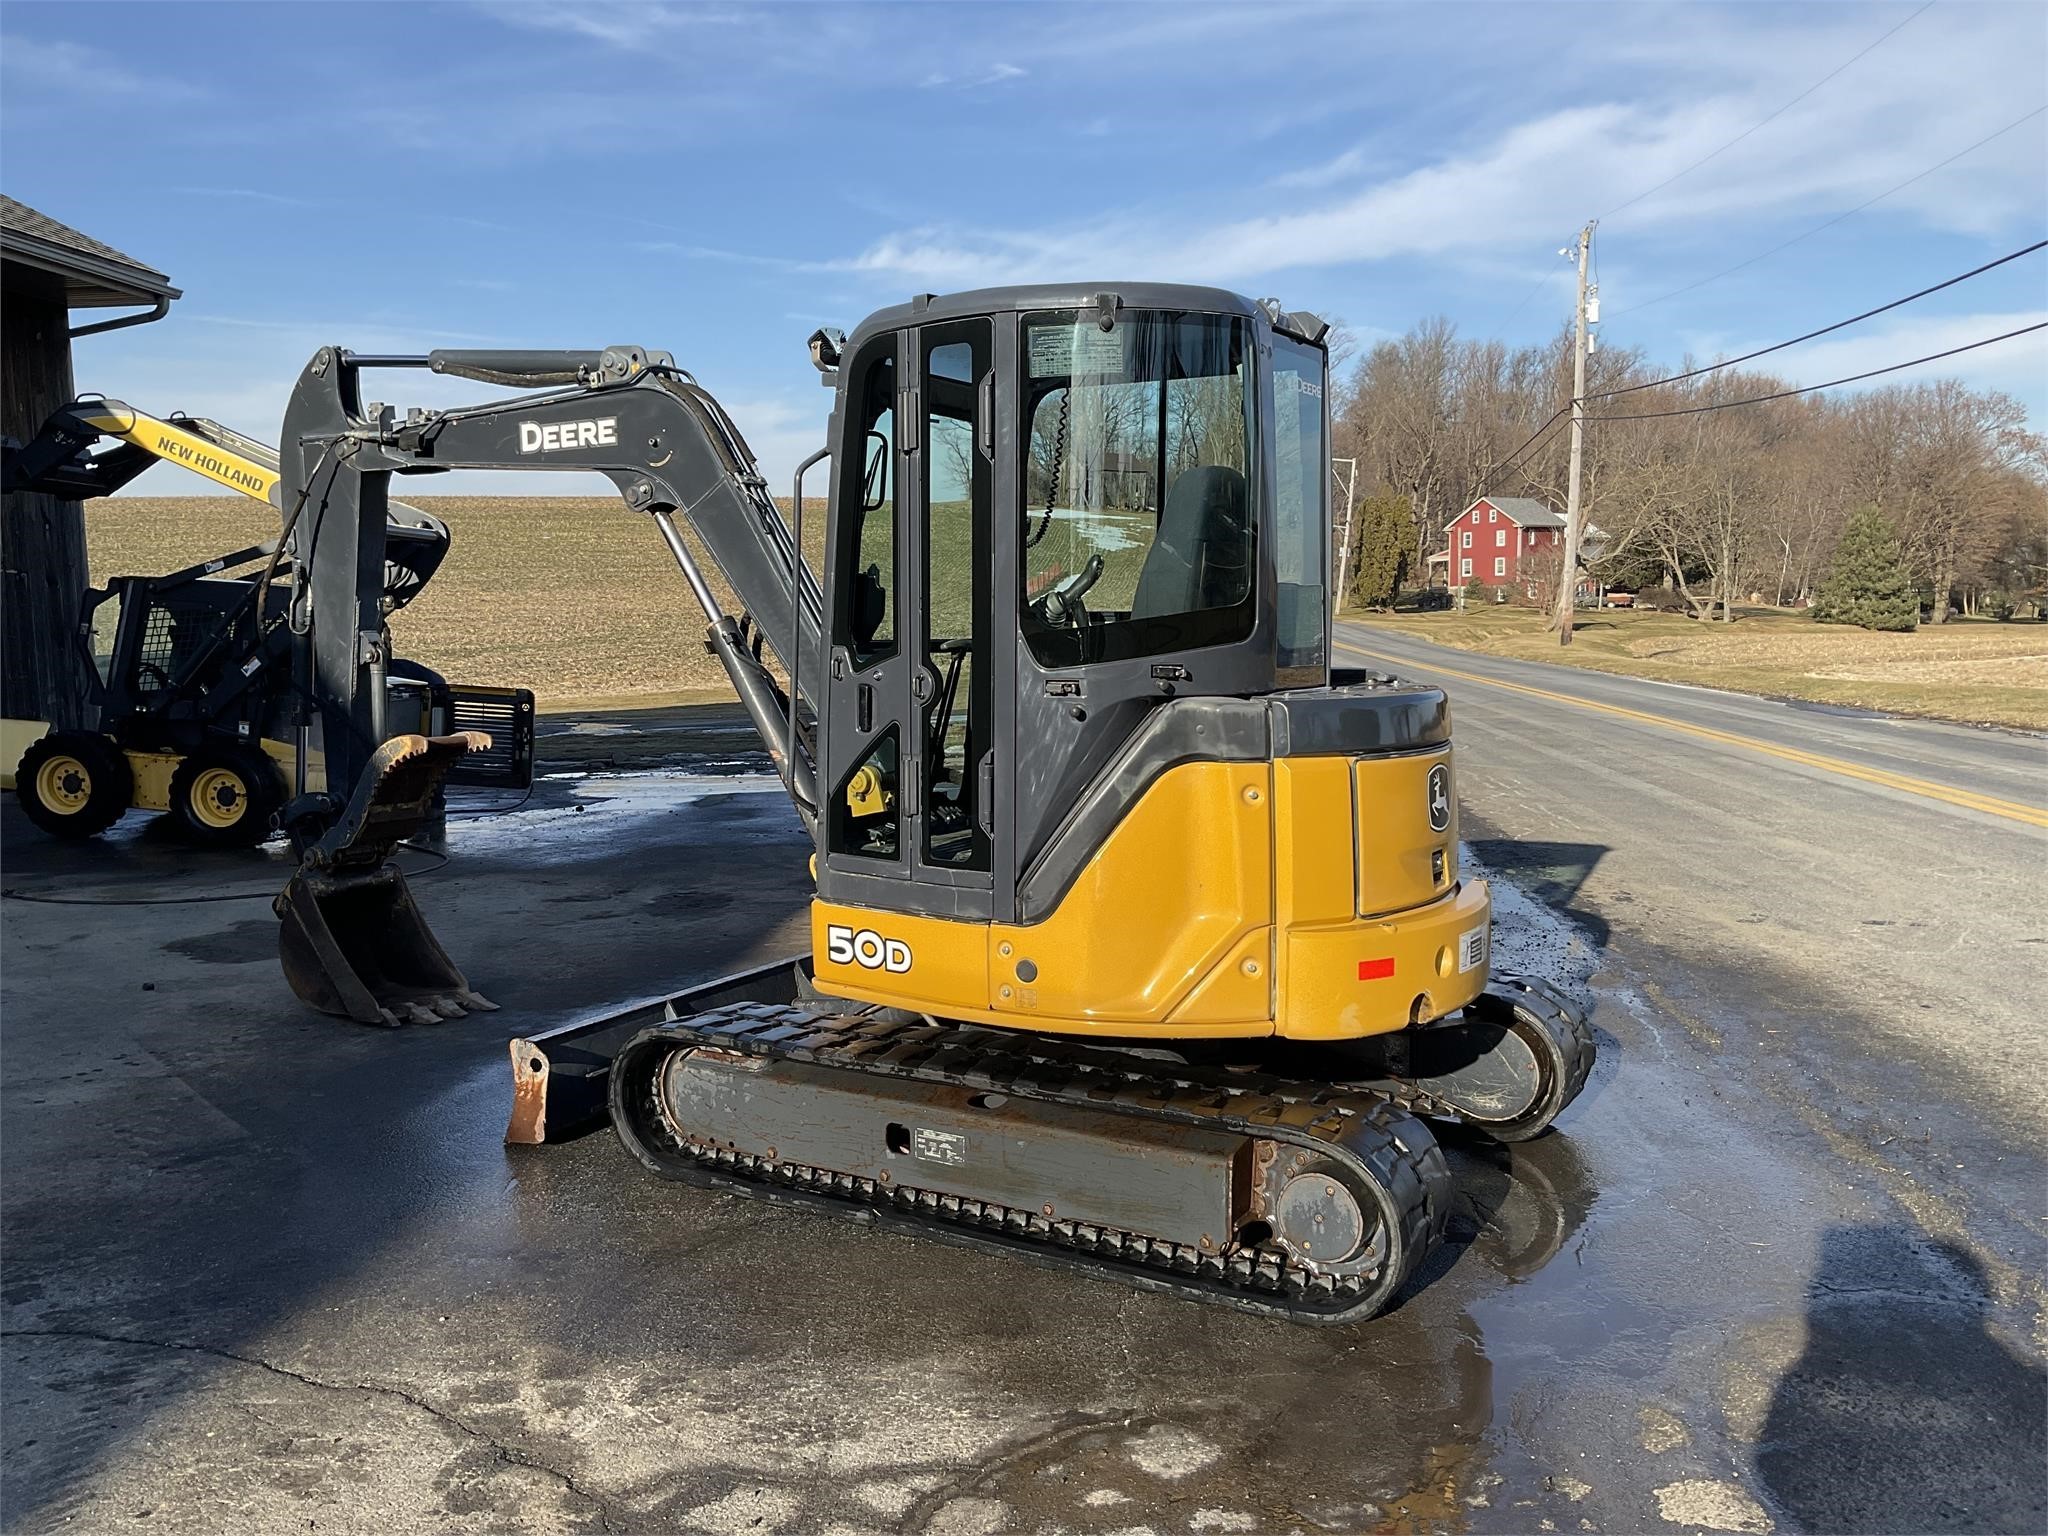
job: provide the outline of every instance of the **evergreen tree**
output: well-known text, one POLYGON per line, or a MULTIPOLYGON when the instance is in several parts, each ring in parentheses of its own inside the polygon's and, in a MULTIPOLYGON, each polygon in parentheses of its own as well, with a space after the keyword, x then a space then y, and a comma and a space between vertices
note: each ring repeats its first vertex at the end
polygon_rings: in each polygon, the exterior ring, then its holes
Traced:
POLYGON ((1354 521, 1356 525, 1352 598, 1357 605, 1369 608, 1390 607, 1406 576, 1410 555, 1416 538, 1414 518, 1407 497, 1384 490, 1360 503, 1354 521))
POLYGON ((1876 505, 1865 505, 1852 515, 1838 543, 1829 572, 1818 590, 1813 612, 1817 622, 1855 625, 1879 631, 1909 631, 1917 628, 1920 603, 1915 583, 1906 569, 1899 542, 1891 524, 1876 505))

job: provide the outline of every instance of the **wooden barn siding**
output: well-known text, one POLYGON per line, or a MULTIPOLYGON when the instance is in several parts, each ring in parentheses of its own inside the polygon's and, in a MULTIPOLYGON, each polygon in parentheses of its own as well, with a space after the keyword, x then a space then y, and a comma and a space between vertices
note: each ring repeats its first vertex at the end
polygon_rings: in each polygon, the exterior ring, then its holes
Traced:
MULTIPOLYGON (((88 580, 85 532, 80 504, 43 494, 5 495, 0 513, 0 713, 7 717, 52 720, 61 725, 83 725, 87 704, 85 680, 73 637, 80 603, 88 580)), ((60 299, 12 289, 0 291, 0 431, 22 442, 34 436, 50 412, 73 397, 67 310, 60 299)))

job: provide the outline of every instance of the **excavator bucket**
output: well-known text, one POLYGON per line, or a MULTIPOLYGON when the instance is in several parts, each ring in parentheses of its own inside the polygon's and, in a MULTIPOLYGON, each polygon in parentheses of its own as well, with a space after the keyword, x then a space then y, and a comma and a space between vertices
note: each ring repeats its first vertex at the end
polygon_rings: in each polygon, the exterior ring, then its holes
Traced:
POLYGON ((384 743, 371 759, 344 813, 323 837, 306 849, 300 867, 273 905, 281 921, 279 957, 292 991, 314 1008, 369 1024, 431 1023, 497 1007, 474 991, 435 938, 414 903, 402 871, 391 860, 397 844, 424 829, 444 775, 468 754, 490 749, 491 737, 478 731, 442 736, 401 735, 384 743))

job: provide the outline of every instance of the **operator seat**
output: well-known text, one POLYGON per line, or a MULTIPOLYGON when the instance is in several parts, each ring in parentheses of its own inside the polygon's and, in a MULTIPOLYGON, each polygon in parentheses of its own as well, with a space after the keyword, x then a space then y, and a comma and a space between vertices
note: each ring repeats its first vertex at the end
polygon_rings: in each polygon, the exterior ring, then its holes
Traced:
POLYGON ((1249 590, 1249 542, 1246 537, 1246 487, 1243 475, 1231 467, 1210 465, 1187 469, 1174 481, 1153 543, 1146 555, 1132 599, 1132 619, 1163 618, 1199 610, 1232 606, 1243 601, 1249 590))

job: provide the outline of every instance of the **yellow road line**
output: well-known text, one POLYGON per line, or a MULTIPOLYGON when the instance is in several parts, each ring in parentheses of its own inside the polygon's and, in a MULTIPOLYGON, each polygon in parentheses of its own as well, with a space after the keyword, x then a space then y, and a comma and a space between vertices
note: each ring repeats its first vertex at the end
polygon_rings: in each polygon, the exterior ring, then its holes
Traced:
POLYGON ((1340 640, 1339 647, 1355 656, 1396 666, 1415 666, 1446 676, 1565 704, 1706 739, 1961 807, 2048 829, 2048 810, 1886 771, 1637 710, 1428 663, 1389 656, 1340 640))

